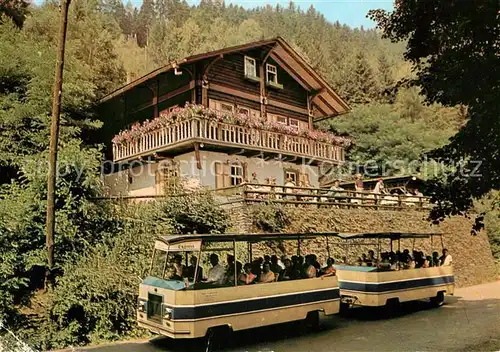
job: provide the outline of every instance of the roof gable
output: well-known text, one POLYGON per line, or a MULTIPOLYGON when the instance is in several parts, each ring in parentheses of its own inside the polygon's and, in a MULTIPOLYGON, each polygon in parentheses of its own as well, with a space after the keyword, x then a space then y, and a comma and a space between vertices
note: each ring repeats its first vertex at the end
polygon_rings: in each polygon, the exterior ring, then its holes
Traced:
POLYGON ((268 52, 264 60, 271 58, 306 90, 310 92, 310 101, 313 107, 315 121, 317 121, 342 114, 348 112, 350 109, 348 105, 318 73, 283 39, 279 37, 274 39, 264 40, 201 54, 194 55, 175 62, 172 62, 118 89, 101 99, 101 103, 108 101, 152 79, 161 74, 199 61, 223 55, 251 50, 252 49, 262 47, 267 47, 268 52))

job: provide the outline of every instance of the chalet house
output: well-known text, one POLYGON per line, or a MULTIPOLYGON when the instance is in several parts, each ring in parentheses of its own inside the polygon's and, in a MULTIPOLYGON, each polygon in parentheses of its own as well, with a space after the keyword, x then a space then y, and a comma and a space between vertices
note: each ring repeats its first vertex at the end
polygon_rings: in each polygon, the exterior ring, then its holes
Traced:
POLYGON ((280 37, 193 56, 166 65, 104 97, 98 105, 99 115, 104 123, 103 134, 108 146, 108 157, 113 166, 104 178, 110 195, 159 195, 171 180, 188 177, 203 186, 214 188, 227 188, 253 179, 253 173, 262 184, 266 178, 275 178, 278 184, 283 184, 288 177, 297 184, 306 183, 318 188, 322 169, 344 162, 344 147, 348 140, 314 128, 312 123, 348 112, 349 107, 308 63, 280 37))

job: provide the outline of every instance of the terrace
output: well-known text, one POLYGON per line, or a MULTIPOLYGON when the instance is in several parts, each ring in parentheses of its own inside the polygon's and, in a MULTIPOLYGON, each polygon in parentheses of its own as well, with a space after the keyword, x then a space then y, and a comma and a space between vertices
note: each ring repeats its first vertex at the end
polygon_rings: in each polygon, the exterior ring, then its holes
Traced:
POLYGON ((163 115, 153 120, 134 125, 128 130, 120 132, 113 140, 113 158, 115 162, 126 161, 161 153, 174 155, 180 152, 200 146, 208 150, 222 150, 229 153, 277 155, 294 159, 300 158, 316 163, 322 162, 337 164, 344 161, 344 146, 348 145, 348 140, 320 130, 300 130, 245 115, 223 113, 197 105, 188 105, 184 108, 176 109, 167 115, 163 115))

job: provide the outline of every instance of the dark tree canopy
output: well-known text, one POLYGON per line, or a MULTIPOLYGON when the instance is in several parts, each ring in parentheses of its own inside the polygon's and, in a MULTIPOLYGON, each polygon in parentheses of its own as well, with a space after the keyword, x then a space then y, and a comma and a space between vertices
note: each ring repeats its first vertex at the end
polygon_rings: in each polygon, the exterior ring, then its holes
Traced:
POLYGON ((27 15, 28 11, 28 7, 29 3, 24 0, 0 0, 0 24, 2 20, 1 16, 4 15, 11 18, 14 23, 19 27, 22 27, 27 15))
POLYGON ((444 179, 436 180, 429 183, 429 190, 440 206, 433 210, 432 218, 438 220, 448 215, 462 213, 472 206, 472 200, 482 196, 493 189, 500 189, 500 2, 496 0, 468 1, 459 0, 397 0, 393 12, 378 10, 371 11, 369 16, 377 22, 385 37, 395 41, 407 41, 405 58, 413 64, 416 77, 411 83, 420 86, 428 102, 436 102, 451 106, 464 104, 468 109, 468 120, 464 127, 451 139, 448 145, 433 152, 433 156, 451 166, 456 166, 462 161, 459 167, 454 167, 444 179))

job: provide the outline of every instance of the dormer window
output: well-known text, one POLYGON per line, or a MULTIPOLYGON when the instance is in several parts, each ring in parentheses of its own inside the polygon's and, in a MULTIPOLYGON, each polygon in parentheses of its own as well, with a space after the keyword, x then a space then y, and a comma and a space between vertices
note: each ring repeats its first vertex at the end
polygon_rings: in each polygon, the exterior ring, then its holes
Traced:
POLYGON ((245 64, 244 68, 245 72, 245 76, 248 77, 252 78, 257 77, 257 69, 256 60, 253 58, 246 56, 245 57, 245 64))
POLYGON ((266 67, 266 75, 267 83, 273 84, 277 85, 278 83, 277 67, 273 65, 269 64, 267 64, 266 67))

